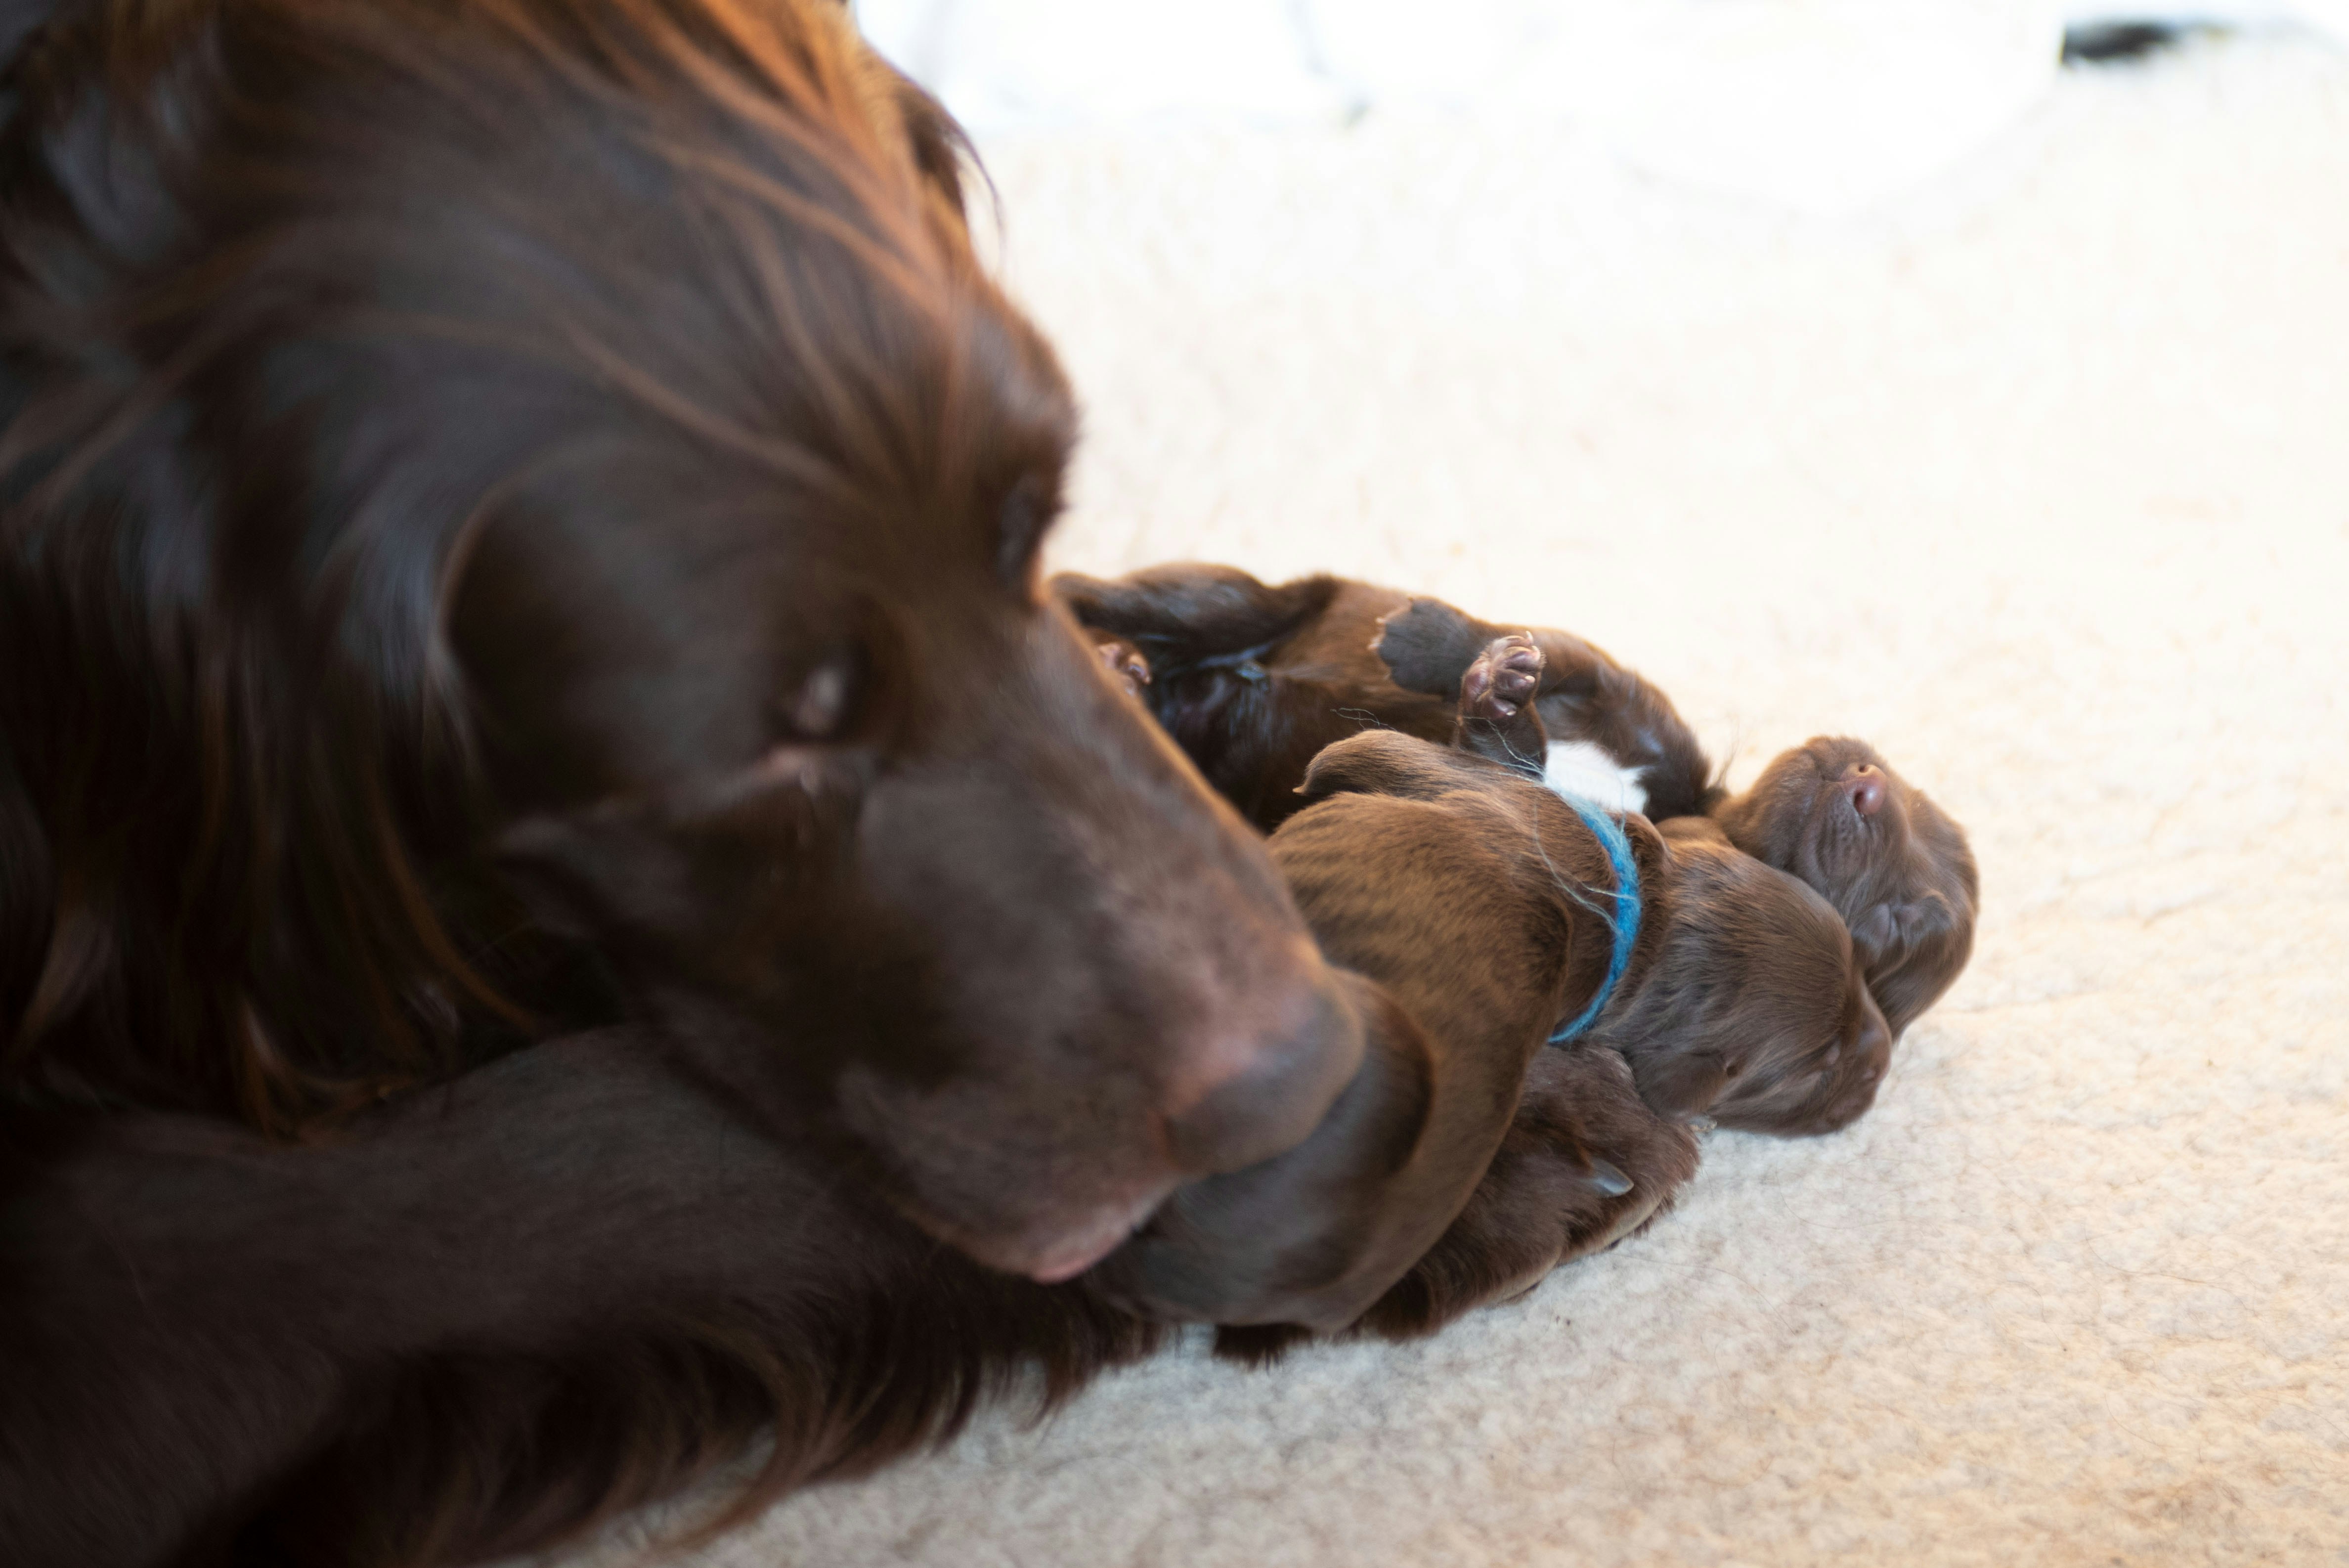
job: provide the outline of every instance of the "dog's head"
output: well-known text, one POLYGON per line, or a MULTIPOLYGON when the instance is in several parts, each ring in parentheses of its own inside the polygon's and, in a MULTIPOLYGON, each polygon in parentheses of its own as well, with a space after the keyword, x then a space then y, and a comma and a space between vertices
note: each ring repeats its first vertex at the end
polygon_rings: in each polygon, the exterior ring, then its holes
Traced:
POLYGON ((962 223, 950 128, 820 0, 382 0, 150 7, 97 0, 30 60, 10 141, 0 343, 11 385, 0 616, 0 720, 16 750, 0 829, 12 833, 0 991, 16 1073, 283 1119, 462 1059, 481 1033, 546 1016, 516 955, 552 933, 621 980, 621 994, 709 1046, 714 1069, 806 1121, 918 1222, 989 1263, 1058 1277, 1106 1251, 1181 1178, 1245 1166, 1301 1139, 1354 1069, 1361 1046, 1263 850, 1116 686, 1040 584, 1036 553, 1058 503, 1075 417, 1053 355, 975 264, 962 223))
POLYGON ((1869 983, 1896 1037, 1953 983, 1971 955, 1978 897, 1977 871, 1961 826, 1922 792, 1903 779, 1865 741, 1820 736, 1774 758, 1749 790, 1721 807, 1715 816, 1737 847, 1821 891, 1843 916, 1868 972, 1869 983))
POLYGON ((1624 1053, 1649 1103, 1666 1115, 1711 1118, 1724 1127, 1787 1135, 1831 1132, 1854 1121, 1870 1107, 1889 1061, 1892 1036, 1870 990, 1843 922, 1821 896, 1805 884, 1732 847, 1703 819, 1677 819, 1660 829, 1665 850, 1655 876, 1653 919, 1661 923, 1653 956, 1633 987, 1609 1003, 1588 1037, 1624 1053))

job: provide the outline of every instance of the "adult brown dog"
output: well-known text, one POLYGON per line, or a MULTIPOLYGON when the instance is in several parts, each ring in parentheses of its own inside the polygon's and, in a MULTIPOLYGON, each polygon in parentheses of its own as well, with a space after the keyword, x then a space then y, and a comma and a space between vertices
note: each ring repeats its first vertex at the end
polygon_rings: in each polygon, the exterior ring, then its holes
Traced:
MULTIPOLYGON (((536 1443, 744 1401, 709 1366, 768 1367, 757 1410, 858 1439, 790 1449, 808 1468, 890 1451, 970 1387, 951 1369, 882 1421, 854 1336, 744 1347, 721 1319, 665 1320, 616 1362, 670 1402, 601 1404, 568 1378, 595 1345, 569 1317, 451 1350, 450 1303, 490 1311, 506 1234, 452 1235, 456 1218, 567 1169, 561 1106, 526 1140, 397 1171, 455 1207, 437 1208, 240 1132, 328 1142, 361 1108, 564 1031, 633 1016, 732 1121, 924 1246, 1044 1281, 1081 1270, 1184 1180, 1242 1167, 1299 1141, 1358 1069, 1361 1032, 1257 841, 1112 686, 1036 580, 1073 421, 1053 356, 971 260, 944 119, 857 45, 843 13, 811 0, 87 1, 47 19, 10 67, 0 179, 0 1531, 11 1560, 95 1563, 247 1553, 231 1526, 309 1464, 397 1467, 428 1430, 524 1542, 665 1478, 627 1470, 631 1443, 536 1443), (466 1379, 480 1380, 512 1443, 466 1448, 466 1379), (370 1298, 326 1236, 367 1249, 405 1292, 370 1298), (277 1193, 248 1203, 191 1173, 207 1159, 277 1193)), ((598 1175, 615 1290, 661 1305, 657 1250, 624 1148, 598 1175)), ((338 1537, 331 1508, 306 1556, 431 1553, 431 1543, 338 1537)), ((564 1212, 520 1202, 547 1274, 565 1278, 564 1212)))
POLYGON ((0 582, 1 1009, 7 1082, 22 1094, 202 1110, 281 1132, 628 1004, 699 1040, 786 1057, 841 1159, 936 1235, 1012 1272, 1064 1275, 1100 1254, 1182 1178, 1247 1163, 1303 1136, 1357 1059, 1311 946, 1262 853, 1106 684, 1036 580, 1074 420, 1051 353, 973 264, 938 115, 858 46, 843 13, 796 0, 389 0, 150 6, 98 0, 55 21, 20 63, 0 203, 7 252, 0 313, 10 392, 0 582))

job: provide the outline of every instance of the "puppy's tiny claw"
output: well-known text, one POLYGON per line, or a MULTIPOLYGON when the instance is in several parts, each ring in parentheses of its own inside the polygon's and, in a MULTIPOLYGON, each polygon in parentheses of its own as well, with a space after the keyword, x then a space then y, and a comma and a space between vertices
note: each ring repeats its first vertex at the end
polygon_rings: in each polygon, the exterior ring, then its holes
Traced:
POLYGON ((1699 1134, 1710 1133, 1717 1128, 1717 1121, 1711 1117, 1700 1115, 1689 1119, 1687 1124, 1692 1130, 1699 1134))
POLYGON ((1619 1197, 1631 1191, 1635 1183, 1624 1172, 1609 1161, 1594 1159, 1590 1163, 1591 1169, 1588 1180, 1589 1185, 1608 1197, 1619 1197))

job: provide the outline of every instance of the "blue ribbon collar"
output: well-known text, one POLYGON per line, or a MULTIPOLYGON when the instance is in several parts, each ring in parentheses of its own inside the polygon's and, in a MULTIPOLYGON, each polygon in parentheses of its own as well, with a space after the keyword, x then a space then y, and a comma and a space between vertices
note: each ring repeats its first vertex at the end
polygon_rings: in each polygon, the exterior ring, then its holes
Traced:
POLYGON ((1560 791, 1561 797, 1573 809, 1606 851, 1615 879, 1609 964, 1602 984, 1583 1010, 1549 1037, 1548 1045, 1565 1045, 1586 1031, 1603 1010, 1627 970, 1641 919, 1641 903, 1639 876, 1629 839, 1619 819, 1592 802, 1560 791))

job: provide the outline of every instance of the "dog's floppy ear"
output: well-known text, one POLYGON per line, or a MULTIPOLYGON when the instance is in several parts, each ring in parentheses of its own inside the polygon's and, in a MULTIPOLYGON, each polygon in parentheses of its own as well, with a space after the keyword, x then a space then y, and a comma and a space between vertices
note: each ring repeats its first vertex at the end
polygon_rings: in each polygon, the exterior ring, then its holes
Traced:
POLYGON ((1971 929, 1950 898, 1937 890, 1913 901, 1876 904, 1850 923, 1853 944, 1862 961, 1868 985, 1896 1038, 1945 991, 1963 967, 1971 953, 1971 929))
POLYGON ((81 0, 0 0, 0 131, 16 118, 23 61, 38 34, 60 13, 81 0))
POLYGON ((944 196, 957 215, 968 220, 964 181, 966 170, 976 170, 984 181, 987 177, 966 131, 936 98, 892 66, 897 108, 920 175, 944 196))
POLYGON ((1724 1058, 1718 1052, 1668 1050, 1655 1053, 1641 1053, 1631 1060, 1641 1099, 1661 1116, 1682 1119, 1705 1113, 1720 1098, 1732 1077, 1724 1058))
POLYGON ((56 14, 78 1, 74 0, 0 0, 0 67, 13 67, 27 40, 56 14))
POLYGON ((1297 792, 1311 803, 1342 793, 1375 794, 1429 800, 1460 789, 1515 776, 1500 764, 1392 730, 1374 728, 1330 744, 1314 757, 1297 792))

